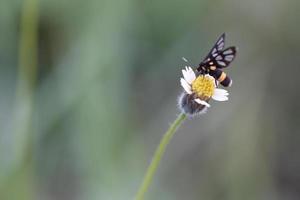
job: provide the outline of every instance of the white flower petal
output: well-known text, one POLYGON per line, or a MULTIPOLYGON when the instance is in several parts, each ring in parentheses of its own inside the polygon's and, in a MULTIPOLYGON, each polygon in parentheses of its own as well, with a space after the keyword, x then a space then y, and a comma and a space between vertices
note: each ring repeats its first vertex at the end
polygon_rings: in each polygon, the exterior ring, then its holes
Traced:
POLYGON ((216 88, 214 92, 214 95, 223 95, 228 96, 229 95, 228 91, 223 89, 217 88, 216 88))
POLYGON ((227 95, 217 94, 218 95, 214 94, 212 97, 214 100, 219 101, 227 101, 228 99, 227 95))
POLYGON ((196 76, 193 69, 190 67, 189 66, 189 71, 191 79, 191 81, 194 81, 196 78, 196 76))
POLYGON ((188 73, 184 68, 182 71, 183 76, 186 81, 188 74, 188 73))
POLYGON ((182 70, 182 73, 184 78, 188 84, 191 84, 196 78, 196 76, 194 72, 191 67, 185 66, 185 69, 182 70))
POLYGON ((188 70, 192 72, 193 72, 193 70, 189 65, 188 70))
POLYGON ((215 88, 217 88, 219 84, 219 81, 215 80, 214 82, 215 84, 215 88))
POLYGON ((181 84, 184 89, 188 94, 192 94, 191 88, 189 84, 184 80, 186 79, 181 78, 180 80, 181 84))
POLYGON ((185 70, 182 70, 183 77, 186 81, 186 82, 190 84, 189 81, 189 72, 185 70))
POLYGON ((197 99, 193 99, 199 104, 201 104, 207 106, 205 107, 210 107, 210 103, 209 105, 206 101, 200 100, 198 97, 197 99))
POLYGON ((189 69, 188 74, 188 78, 187 82, 190 84, 192 84, 192 83, 196 78, 196 76, 192 68, 190 66, 189 69))

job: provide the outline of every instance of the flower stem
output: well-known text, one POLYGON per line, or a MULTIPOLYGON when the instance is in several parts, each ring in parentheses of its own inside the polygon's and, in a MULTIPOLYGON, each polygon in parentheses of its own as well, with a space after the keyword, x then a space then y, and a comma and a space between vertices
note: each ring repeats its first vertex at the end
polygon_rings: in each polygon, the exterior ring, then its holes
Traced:
POLYGON ((159 146, 157 148, 150 164, 148 168, 142 183, 136 195, 135 200, 143 200, 144 196, 144 195, 147 191, 159 164, 167 146, 177 129, 182 123, 186 118, 186 115, 183 113, 181 113, 171 125, 164 135, 160 142, 159 146))
POLYGON ((39 0, 23 0, 23 4, 20 25, 19 57, 19 64, 17 77, 16 90, 16 98, 14 108, 14 130, 15 138, 17 138, 15 146, 17 159, 16 160, 28 159, 27 156, 29 156, 33 153, 29 151, 33 145, 33 125, 34 99, 36 87, 38 64, 38 32, 39 10, 39 5, 38 7, 39 0))

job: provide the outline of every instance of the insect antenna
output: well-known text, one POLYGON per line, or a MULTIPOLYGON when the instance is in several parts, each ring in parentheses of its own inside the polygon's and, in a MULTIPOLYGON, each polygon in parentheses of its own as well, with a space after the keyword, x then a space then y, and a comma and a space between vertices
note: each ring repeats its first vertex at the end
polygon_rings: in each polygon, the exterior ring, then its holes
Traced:
POLYGON ((190 62, 184 57, 182 57, 182 60, 187 63, 190 64, 190 62))
MULTIPOLYGON (((190 66, 194 66, 184 57, 182 57, 182 60, 188 64, 190 66)), ((200 74, 202 73, 198 73, 200 72, 196 70, 195 72, 197 76, 200 74)))

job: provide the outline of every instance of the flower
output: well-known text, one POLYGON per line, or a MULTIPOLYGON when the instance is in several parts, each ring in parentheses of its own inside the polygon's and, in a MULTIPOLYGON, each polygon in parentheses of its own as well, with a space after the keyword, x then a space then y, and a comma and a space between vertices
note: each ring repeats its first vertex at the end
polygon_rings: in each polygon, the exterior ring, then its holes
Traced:
POLYGON ((217 101, 227 101, 229 93, 223 89, 217 88, 216 81, 213 77, 207 74, 203 75, 196 76, 192 68, 187 66, 182 70, 183 78, 180 79, 181 85, 184 89, 184 93, 180 96, 179 101, 179 106, 182 111, 186 114, 190 115, 201 114, 205 112, 210 105, 208 102, 211 98, 217 101))

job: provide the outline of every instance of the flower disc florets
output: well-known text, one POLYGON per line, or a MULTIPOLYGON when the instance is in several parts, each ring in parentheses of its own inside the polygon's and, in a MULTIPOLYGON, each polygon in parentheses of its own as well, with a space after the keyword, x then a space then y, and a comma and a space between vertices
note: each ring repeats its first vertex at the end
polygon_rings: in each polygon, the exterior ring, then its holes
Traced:
POLYGON ((200 75, 193 81, 191 85, 192 87, 192 91, 199 97, 203 96, 206 97, 211 98, 214 93, 215 88, 215 84, 214 79, 211 78, 207 76, 201 75, 200 75))

